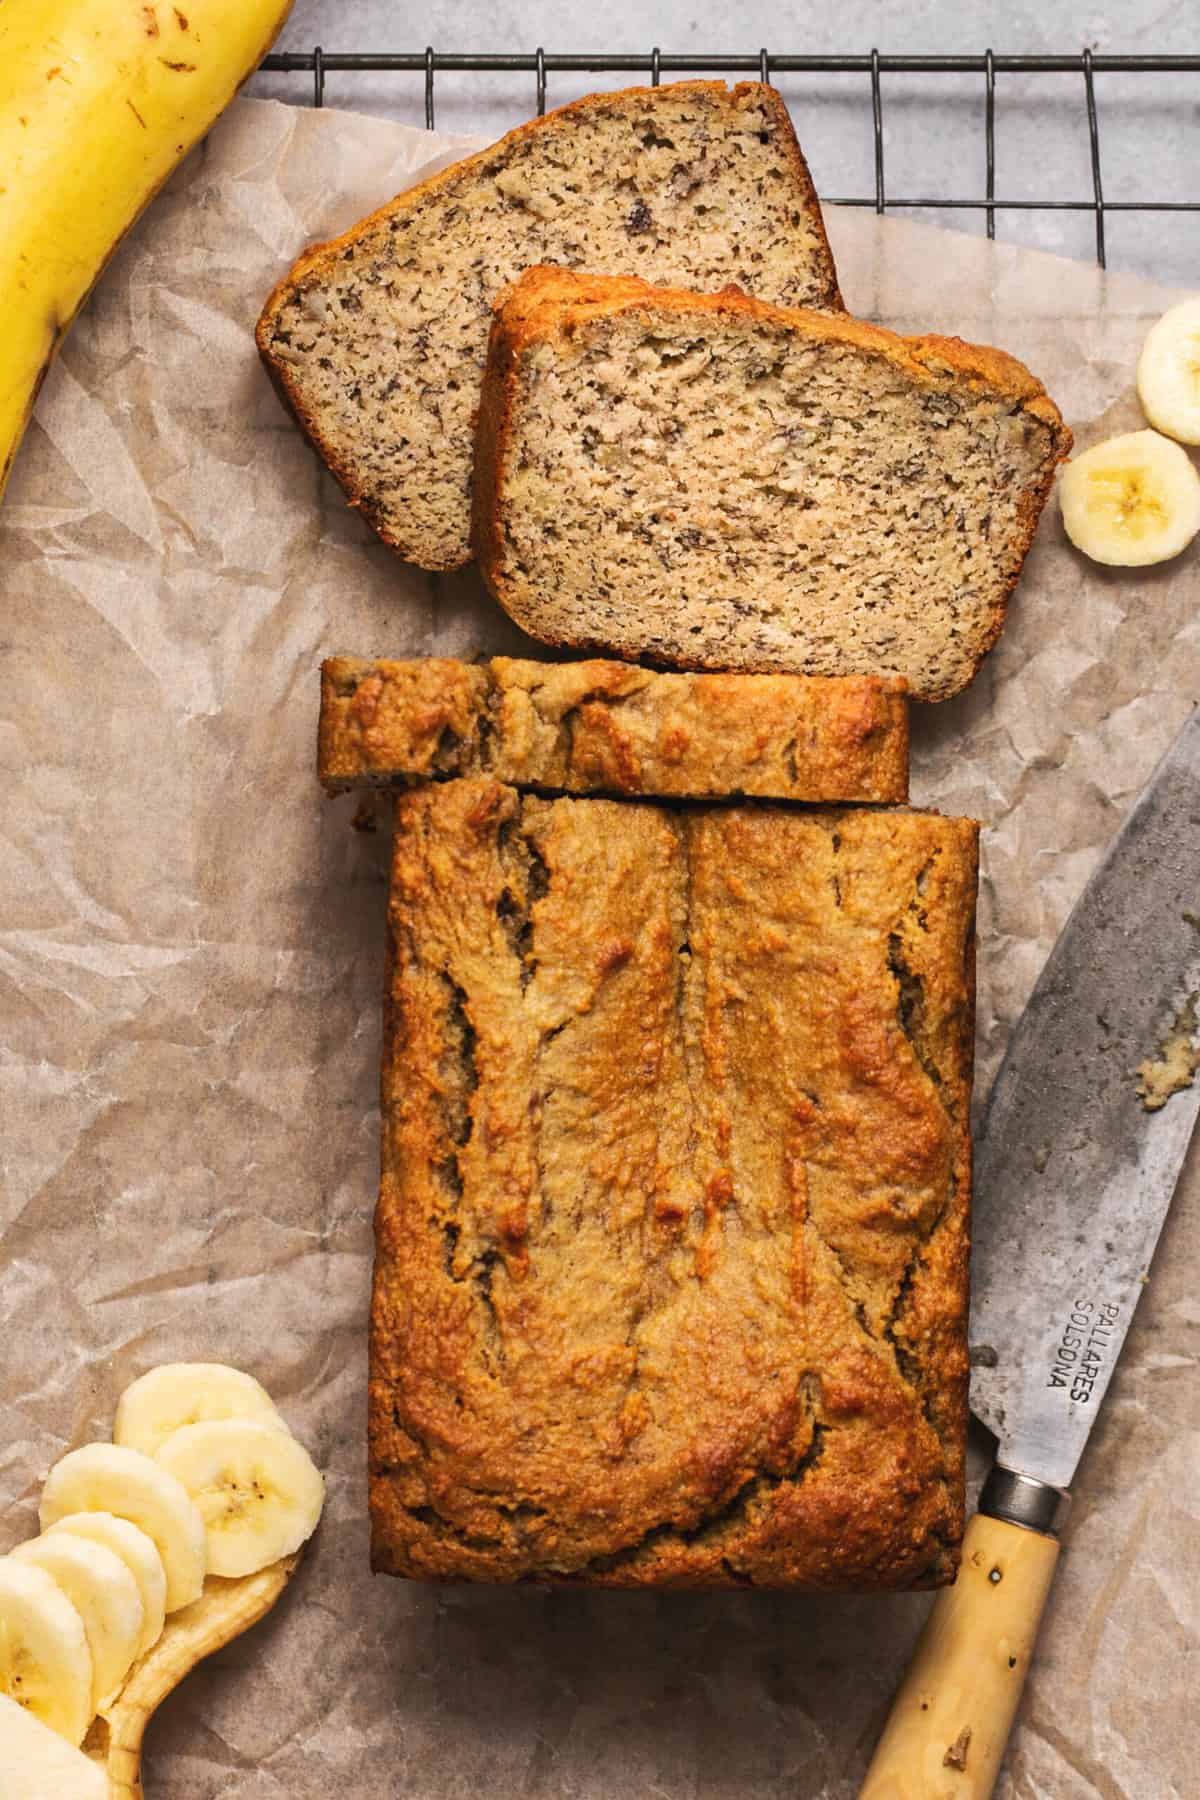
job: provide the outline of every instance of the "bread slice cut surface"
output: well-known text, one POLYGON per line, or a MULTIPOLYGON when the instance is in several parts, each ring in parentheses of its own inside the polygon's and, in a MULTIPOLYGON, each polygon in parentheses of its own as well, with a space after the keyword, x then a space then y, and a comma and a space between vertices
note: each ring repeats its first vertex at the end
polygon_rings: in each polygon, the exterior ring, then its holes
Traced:
POLYGON ((337 657, 322 665, 318 763, 320 780, 331 793, 359 787, 401 787, 432 778, 488 774, 519 787, 582 793, 702 798, 750 795, 805 802, 895 802, 908 798, 908 724, 904 685, 868 677, 828 678, 660 673, 609 660, 551 664, 500 657, 480 666, 439 659, 392 661, 337 657))
POLYGON ((339 239, 306 252, 270 297, 257 327, 259 349, 304 429, 365 519, 404 557, 428 569, 451 569, 468 561, 472 440, 493 299, 526 268, 538 263, 639 273, 665 283, 710 290, 732 281, 771 300, 819 308, 841 305, 817 199, 785 106, 771 86, 687 82, 590 96, 537 120, 400 196, 339 239))
POLYGON ((528 796, 488 779, 429 784, 397 798, 382 1099, 384 1131, 371 1334, 370 1475, 373 1562, 379 1570, 427 1579, 887 1589, 952 1580, 962 1528, 976 826, 908 811, 698 807, 528 796))
POLYGON ((1056 408, 1028 370, 1002 352, 937 337, 904 338, 844 316, 774 308, 735 292, 707 296, 648 288, 641 280, 529 271, 500 304, 493 331, 477 447, 475 541, 487 585, 516 621, 542 640, 689 667, 902 677, 916 699, 944 699, 967 685, 996 638, 1056 468, 1072 442, 1056 408))

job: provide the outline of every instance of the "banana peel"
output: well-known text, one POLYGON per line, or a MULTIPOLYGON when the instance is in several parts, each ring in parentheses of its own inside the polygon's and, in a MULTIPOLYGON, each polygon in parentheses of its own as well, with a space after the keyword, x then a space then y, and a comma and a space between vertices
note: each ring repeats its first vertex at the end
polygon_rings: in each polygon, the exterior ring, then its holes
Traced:
POLYGON ((143 1800, 141 1756, 144 1733, 155 1710, 198 1663, 253 1626, 272 1609, 302 1558, 299 1551, 255 1574, 234 1579, 208 1576, 199 1599, 170 1616, 157 1643, 133 1666, 117 1698, 94 1720, 83 1746, 84 1753, 106 1770, 109 1800, 143 1800))
POLYGON ((35 0, 0 0, 0 288, 5 310, 0 340, 0 496, 42 382, 70 325, 116 245, 189 149, 204 135, 266 53, 290 11, 291 0, 35 0))

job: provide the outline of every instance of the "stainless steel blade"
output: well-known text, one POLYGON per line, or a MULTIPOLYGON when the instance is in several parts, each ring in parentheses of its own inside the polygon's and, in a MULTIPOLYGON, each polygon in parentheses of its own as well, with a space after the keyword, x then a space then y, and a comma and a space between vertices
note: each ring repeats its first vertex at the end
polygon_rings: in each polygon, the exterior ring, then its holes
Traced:
POLYGON ((1200 1106, 1200 1078, 1148 1112, 1138 1094, 1138 1065, 1157 1058, 1173 1033, 1186 1052, 1200 992, 1200 708, 1185 725, 1074 908, 1019 1021, 993 1088, 977 1145, 972 1311, 972 1409, 999 1437, 999 1462, 1057 1487, 1068 1487, 1110 1379, 1144 1281, 1200 1106))

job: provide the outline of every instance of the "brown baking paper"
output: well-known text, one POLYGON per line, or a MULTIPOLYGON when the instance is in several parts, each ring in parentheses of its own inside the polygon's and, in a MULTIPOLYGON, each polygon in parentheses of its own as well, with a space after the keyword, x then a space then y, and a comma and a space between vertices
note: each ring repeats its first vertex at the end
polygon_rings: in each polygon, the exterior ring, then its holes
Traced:
MULTIPOLYGON (((259 1374, 329 1474, 320 1536, 272 1618, 188 1680, 150 1732, 150 1796, 373 1800, 377 1795, 849 1799, 929 1599, 420 1588, 368 1574, 364 1460, 365 1329, 375 1180, 385 837, 350 830, 354 801, 325 802, 313 777, 318 662, 324 654, 532 652, 467 572, 438 578, 407 569, 376 542, 302 443, 257 362, 250 331, 264 295, 305 242, 336 231, 467 143, 361 117, 239 102, 120 250, 47 383, 0 516, 4 850, 0 863, 4 1192, 0 1217, 0 1548, 32 1531, 41 1478, 62 1450, 107 1432, 122 1385, 165 1358, 226 1358, 259 1374)), ((970 693, 916 721, 914 795, 985 821, 979 1032, 983 1083, 1074 896, 1199 691, 1197 555, 1147 574, 1106 574, 1070 551, 1052 506, 1030 559, 1006 637, 970 693)), ((999 1794, 1016 1800, 1165 1800, 1197 1792, 1186 1661, 1197 1617, 1197 1306, 1189 1270, 1200 1244, 1200 1174, 1185 1177, 1103 1419, 1080 1475, 1061 1576, 999 1794)), ((843 211, 829 223, 849 304, 902 330, 932 328, 1006 346, 1045 379, 1083 444, 1141 422, 1132 382, 1144 329, 1175 296, 1145 282, 933 229, 843 211)))

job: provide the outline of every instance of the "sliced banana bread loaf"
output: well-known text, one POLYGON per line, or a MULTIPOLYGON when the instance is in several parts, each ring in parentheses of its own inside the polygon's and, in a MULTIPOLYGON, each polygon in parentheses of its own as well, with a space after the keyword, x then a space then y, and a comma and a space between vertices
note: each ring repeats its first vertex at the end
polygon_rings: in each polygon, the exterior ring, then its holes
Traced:
POLYGON ((383 1571, 429 1579, 892 1588, 952 1580, 962 1531, 976 826, 909 811, 803 812, 761 805, 681 809, 596 799, 541 799, 486 779, 424 785, 397 798, 382 1094, 384 1133, 370 1350, 370 1482, 373 1564, 383 1571))
POLYGON ((497 658, 482 666, 437 659, 393 661, 338 657, 322 664, 318 776, 330 792, 365 786, 402 786, 431 778, 487 774, 515 785, 562 791, 707 798, 743 794, 813 802, 900 802, 908 796, 908 727, 903 685, 870 677, 828 678, 657 673, 619 662, 589 661, 559 664, 497 658))
POLYGON ((694 667, 899 676, 919 699, 942 699, 967 686, 996 637, 1054 475, 1072 442, 1056 408, 1028 369, 1001 352, 939 337, 903 338, 844 316, 778 309, 734 291, 712 296, 654 289, 639 280, 529 271, 499 305, 493 330, 477 444, 474 530, 482 571, 494 595, 522 627, 546 641, 694 667))
POLYGON ((472 440, 493 298, 523 270, 536 262, 624 271, 683 286, 714 288, 730 281, 782 303, 820 307, 841 305, 817 199, 785 107, 769 85, 689 82, 592 96, 529 123, 486 150, 403 194, 339 239, 306 252, 272 294, 257 326, 259 348, 307 434, 373 529, 407 559, 430 569, 454 569, 468 560, 472 440))

